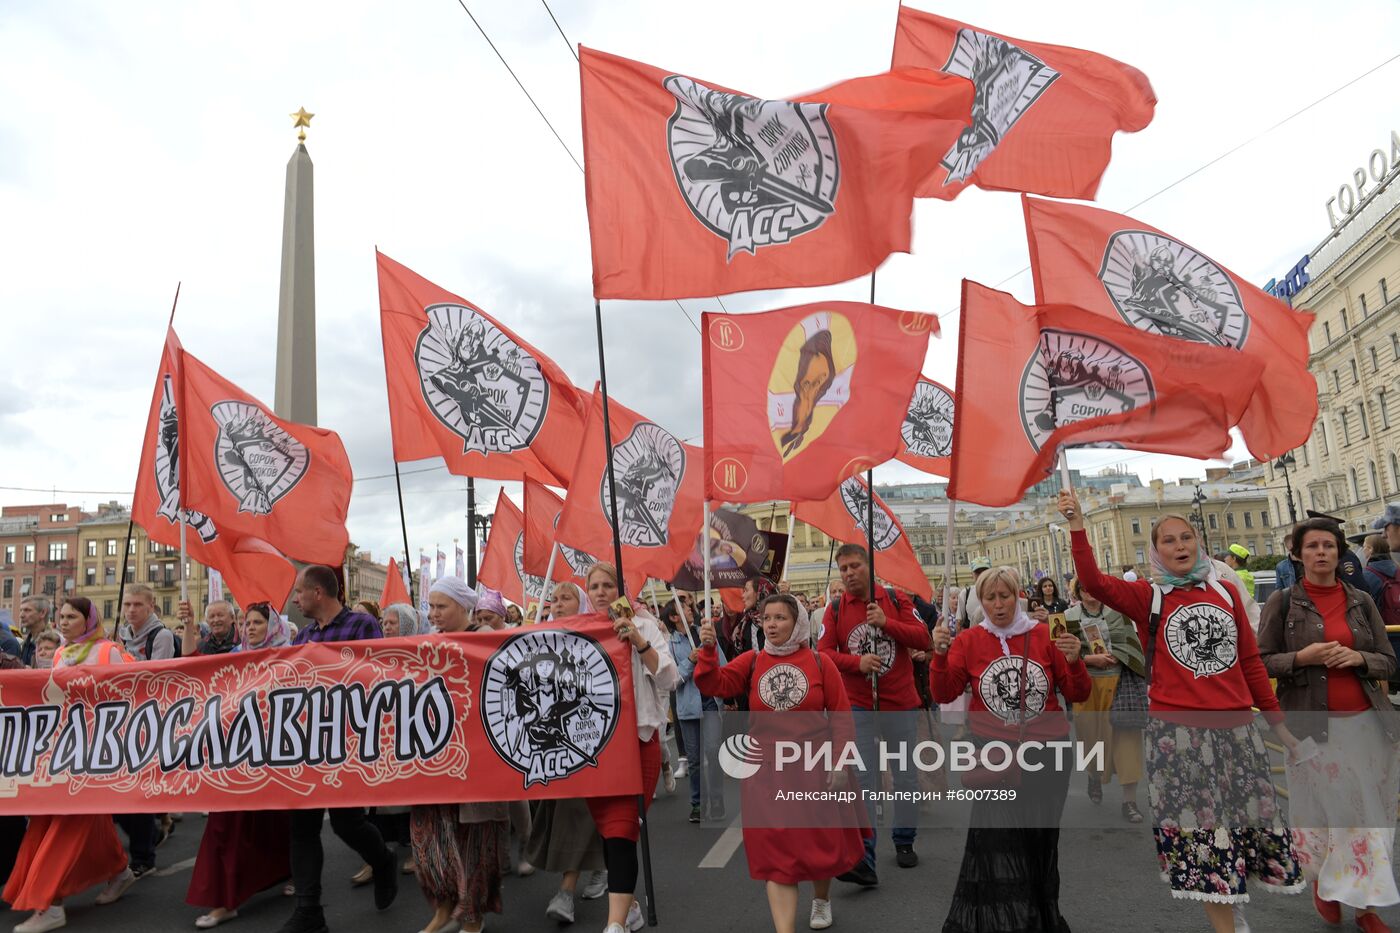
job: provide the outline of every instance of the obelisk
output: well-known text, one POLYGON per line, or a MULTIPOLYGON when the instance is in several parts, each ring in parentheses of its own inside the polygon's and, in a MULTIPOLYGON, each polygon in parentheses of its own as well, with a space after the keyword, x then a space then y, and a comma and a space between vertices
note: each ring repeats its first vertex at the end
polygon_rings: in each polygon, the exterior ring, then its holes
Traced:
POLYGON ((305 129, 314 115, 303 108, 293 114, 294 128, 298 128, 298 144, 287 165, 285 188, 274 409, 277 415, 295 422, 314 425, 317 421, 313 165, 305 145, 305 129))

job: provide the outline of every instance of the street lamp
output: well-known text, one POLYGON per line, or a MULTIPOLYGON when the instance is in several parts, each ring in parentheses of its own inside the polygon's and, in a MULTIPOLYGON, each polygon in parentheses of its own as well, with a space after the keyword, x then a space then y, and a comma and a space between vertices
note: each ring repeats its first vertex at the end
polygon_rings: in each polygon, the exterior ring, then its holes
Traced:
POLYGON ((1297 520, 1288 471, 1288 467, 1296 465, 1296 458, 1290 451, 1277 459, 1274 464, 1275 469, 1281 470, 1284 475, 1290 520, 1290 525, 1297 525, 1297 520))
POLYGON ((1195 508, 1194 516, 1197 526, 1200 531, 1204 548, 1207 555, 1211 554, 1205 519, 1202 506, 1208 499, 1203 493, 1199 484, 1197 483, 1192 501, 1195 508))

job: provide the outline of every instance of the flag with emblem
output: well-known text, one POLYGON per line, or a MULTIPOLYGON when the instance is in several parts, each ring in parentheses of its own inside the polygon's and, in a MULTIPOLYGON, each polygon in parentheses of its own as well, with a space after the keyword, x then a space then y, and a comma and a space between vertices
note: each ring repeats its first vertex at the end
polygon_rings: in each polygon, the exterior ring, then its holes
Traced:
POLYGON ((926 68, 971 79, 975 88, 971 125, 936 157, 934 171, 923 180, 918 196, 951 199, 970 184, 986 189, 1030 192, 1065 198, 1093 199, 1110 158, 1114 132, 1138 132, 1152 121, 1157 98, 1146 76, 1137 69, 1101 54, 1069 47, 1015 39, 902 5, 899 11, 893 57, 894 67, 926 68))
POLYGON ((1260 378, 1260 363, 1230 350, 1202 343, 1188 343, 1148 333, 1079 308, 1061 305, 1023 306, 1008 294, 964 280, 958 356, 958 409, 953 431, 949 498, 1000 507, 1018 502, 1025 490, 1051 474, 1059 446, 1109 446, 1206 459, 1222 456, 1230 445, 1229 429, 1239 420, 1260 378))
POLYGON ((189 558, 219 570, 234 599, 243 606, 263 600, 279 608, 285 606, 297 573, 288 559, 268 542, 234 528, 220 528, 208 514, 182 505, 183 459, 189 448, 182 438, 186 423, 179 399, 185 353, 173 328, 168 329, 149 412, 132 509, 132 520, 146 530, 150 540, 173 547, 181 546, 179 524, 182 518, 187 527, 185 547, 189 558))
POLYGON ((580 54, 586 189, 596 298, 686 298, 760 289, 827 284, 857 277, 874 269, 890 253, 910 250, 912 195, 928 168, 953 144, 970 120, 973 89, 969 80, 926 69, 908 69, 844 82, 822 91, 786 100, 767 100, 585 47, 580 54))
POLYGON ((352 487, 352 471, 343 443, 335 431, 280 419, 264 404, 188 353, 184 353, 181 378, 182 488, 186 505, 208 515, 222 531, 260 537, 292 559, 338 567, 344 563, 349 540, 346 523, 352 487))
POLYGON ((705 494, 710 501, 746 502, 816 500, 828 498, 844 479, 893 458, 898 451, 904 412, 926 355, 929 336, 938 326, 934 316, 851 302, 825 302, 753 314, 705 313, 702 317, 702 351, 704 386, 705 494))
MULTIPOLYGON (((870 489, 862 477, 852 476, 842 482, 834 494, 821 501, 793 503, 794 518, 817 528, 837 541, 868 546, 867 519, 870 500, 870 489)), ((878 578, 927 599, 931 599, 931 586, 914 552, 901 523, 881 498, 874 495, 874 570, 878 578)))
POLYGON ((499 591, 504 597, 520 606, 526 606, 539 599, 543 581, 542 575, 529 574, 522 565, 524 541, 524 514, 502 490, 499 494, 477 578, 479 584, 499 591))
POLYGON ((376 253, 381 307, 381 328, 394 455, 398 463, 441 456, 453 474, 516 481, 530 476, 565 487, 581 436, 585 399, 554 362, 476 306, 425 279, 381 253, 376 253))
POLYGON ((527 479, 524 484, 524 506, 525 536, 523 566, 527 572, 542 576, 549 572, 555 581, 572 579, 582 585, 586 571, 598 558, 568 544, 558 538, 558 526, 566 501, 543 484, 527 479), (550 572, 551 548, 558 548, 553 555, 553 570, 550 572))
MULTIPOLYGON (((1295 310, 1186 243, 1132 218, 1093 207, 1023 198, 1037 302, 1071 304, 1151 333, 1231 351, 1260 363, 1264 376, 1238 425, 1252 455, 1268 460, 1307 443, 1318 413, 1316 382, 1308 367, 1310 348, 1307 334, 1315 315, 1295 310)), ((1230 363, 1216 381, 1222 392, 1238 392, 1241 378, 1251 367, 1230 363)))
POLYGON ((411 606, 412 602, 404 573, 397 564, 394 557, 390 557, 386 572, 385 584, 379 600, 382 609, 395 604, 405 604, 411 606))
POLYGON ((952 439, 956 405, 954 391, 936 381, 920 376, 907 405, 900 431, 901 438, 897 459, 926 473, 947 477, 951 468, 952 439))
MULTIPOLYGON (((702 451, 610 398, 609 408, 619 534, 629 595, 637 595, 633 580, 644 583, 647 576, 669 581, 688 556, 703 523, 702 451)), ((595 388, 584 440, 574 467, 574 478, 558 526, 557 539, 608 561, 613 558, 612 504, 607 478, 601 393, 595 388)))

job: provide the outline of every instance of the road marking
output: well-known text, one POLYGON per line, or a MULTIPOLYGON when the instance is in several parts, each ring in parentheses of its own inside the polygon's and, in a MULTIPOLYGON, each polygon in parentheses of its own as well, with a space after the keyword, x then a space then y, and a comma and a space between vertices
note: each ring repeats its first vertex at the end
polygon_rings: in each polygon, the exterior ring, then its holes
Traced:
POLYGON ((742 843, 742 831, 739 818, 737 818, 727 827, 699 864, 699 868, 705 869, 709 868, 713 869, 724 868, 742 843))
POLYGON ((158 877, 165 877, 190 869, 195 865, 196 859, 192 857, 170 865, 165 868, 156 870, 153 874, 158 877))

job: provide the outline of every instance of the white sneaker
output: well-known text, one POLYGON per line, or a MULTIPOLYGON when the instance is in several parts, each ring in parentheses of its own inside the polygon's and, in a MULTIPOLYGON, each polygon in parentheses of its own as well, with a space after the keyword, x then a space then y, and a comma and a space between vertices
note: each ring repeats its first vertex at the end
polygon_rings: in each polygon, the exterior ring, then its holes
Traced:
POLYGON ((1251 928, 1245 915, 1244 910, 1244 905, 1239 903, 1233 903, 1231 907, 1233 918, 1235 933, 1251 933, 1251 928))
POLYGON ((605 928, 604 933, 628 933, 622 925, 615 923, 611 923, 605 928))
POLYGON ((634 899, 629 910, 627 917, 627 928, 634 933, 643 929, 646 925, 646 921, 641 909, 639 901, 634 899))
POLYGON ((826 929, 832 926, 833 920, 830 901, 813 898, 809 922, 809 928, 816 930, 826 929))
POLYGON ((574 896, 572 892, 560 890, 553 896, 546 909, 546 916, 560 923, 573 923, 575 919, 574 896))
POLYGON ((676 777, 668 762, 663 770, 663 784, 667 793, 674 793, 676 786, 676 777))
POLYGON ((98 905, 107 905, 118 901, 137 879, 129 866, 118 875, 111 879, 98 895, 95 902, 98 905))
POLYGON ((520 877, 528 877, 534 874, 536 870, 532 864, 522 859, 518 864, 516 868, 516 874, 520 877))
POLYGON ((66 915, 63 906, 51 906, 45 910, 33 912, 30 918, 14 927, 15 933, 40 933, 61 928, 66 925, 66 915))
POLYGON ((675 778, 679 780, 687 777, 688 771, 688 762, 686 757, 680 757, 675 768, 675 778))
POLYGON ((582 886, 581 898, 588 900, 602 898, 607 892, 607 871, 595 871, 590 873, 590 879, 582 886))

